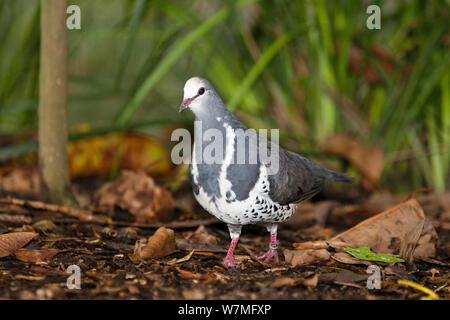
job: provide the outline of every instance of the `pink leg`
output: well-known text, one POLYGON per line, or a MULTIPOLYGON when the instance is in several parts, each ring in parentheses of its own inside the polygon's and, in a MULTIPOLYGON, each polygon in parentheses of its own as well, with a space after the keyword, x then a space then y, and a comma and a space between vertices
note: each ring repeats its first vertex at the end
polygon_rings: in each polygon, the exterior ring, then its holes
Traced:
POLYGON ((223 264, 227 267, 234 267, 241 263, 241 262, 235 259, 233 255, 234 251, 239 239, 239 235, 238 237, 232 238, 227 254, 224 260, 223 259, 223 264))
POLYGON ((271 237, 270 245, 269 246, 269 250, 261 256, 257 258, 261 260, 264 259, 265 262, 269 262, 273 257, 276 263, 280 262, 279 261, 277 250, 277 234, 276 230, 270 233, 271 237))

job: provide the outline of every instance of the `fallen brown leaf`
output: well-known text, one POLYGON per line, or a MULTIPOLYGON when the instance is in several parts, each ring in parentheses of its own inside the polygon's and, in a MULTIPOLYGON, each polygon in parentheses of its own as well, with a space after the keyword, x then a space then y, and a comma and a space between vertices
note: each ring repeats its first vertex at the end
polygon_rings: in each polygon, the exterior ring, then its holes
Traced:
POLYGON ((96 210, 113 212, 116 206, 124 210, 129 212, 135 216, 136 222, 140 223, 149 222, 168 221, 173 217, 174 201, 171 194, 163 187, 157 186, 152 178, 143 172, 136 172, 124 170, 112 181, 106 183, 96 191, 93 197, 93 206, 96 210))
POLYGON ((143 244, 138 241, 135 246, 134 257, 140 259, 160 258, 168 255, 174 252, 176 248, 174 233, 173 229, 168 229, 164 227, 160 227, 153 235, 149 237, 147 244, 143 244))
POLYGON ((300 250, 289 250, 287 249, 283 251, 284 253, 286 262, 290 263, 292 267, 300 266, 304 265, 317 263, 327 261, 330 259, 330 253, 325 249, 320 249, 316 250, 312 249, 300 250))
POLYGON ((55 255, 61 252, 61 250, 55 249, 48 249, 34 250, 20 249, 22 250, 17 250, 14 254, 15 258, 21 261, 26 262, 31 262, 35 263, 47 261, 51 260, 55 255))
MULTIPOLYGON (((423 210, 415 199, 411 199, 364 221, 344 232, 334 237, 329 241, 343 241, 355 248, 366 246, 376 253, 399 253, 400 249, 401 243, 409 239, 408 235, 412 233, 417 229, 417 225, 425 219, 423 210)), ((415 258, 424 257, 433 257, 435 254, 438 237, 436 232, 429 221, 425 220, 424 226, 413 255, 415 258)))
POLYGON ((14 233, 9 233, 0 235, 0 257, 4 257, 12 254, 24 246, 35 237, 39 234, 32 232, 16 232, 14 233))

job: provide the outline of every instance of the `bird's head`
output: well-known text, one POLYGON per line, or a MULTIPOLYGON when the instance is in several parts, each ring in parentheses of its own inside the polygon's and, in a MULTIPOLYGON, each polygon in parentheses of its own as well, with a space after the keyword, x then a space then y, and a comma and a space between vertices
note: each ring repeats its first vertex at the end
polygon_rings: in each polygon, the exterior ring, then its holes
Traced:
POLYGON ((196 77, 192 77, 185 83, 184 90, 184 94, 183 101, 179 109, 179 113, 189 107, 192 111, 196 114, 207 112, 213 112, 213 110, 205 110, 210 106, 213 99, 218 97, 213 87, 208 80, 202 78, 196 77))

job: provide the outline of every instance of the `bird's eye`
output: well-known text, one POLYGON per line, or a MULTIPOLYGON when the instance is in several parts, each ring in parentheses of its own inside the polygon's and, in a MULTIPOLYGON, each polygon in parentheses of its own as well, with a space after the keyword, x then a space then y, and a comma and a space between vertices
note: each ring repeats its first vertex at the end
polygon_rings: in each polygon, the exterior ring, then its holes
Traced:
POLYGON ((201 95, 203 95, 205 91, 206 90, 202 87, 198 90, 198 94, 201 95))

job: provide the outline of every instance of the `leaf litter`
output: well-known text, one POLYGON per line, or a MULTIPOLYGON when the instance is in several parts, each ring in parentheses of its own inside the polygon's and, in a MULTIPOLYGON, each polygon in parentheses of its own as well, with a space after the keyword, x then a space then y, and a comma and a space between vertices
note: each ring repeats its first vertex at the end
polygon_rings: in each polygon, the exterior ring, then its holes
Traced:
MULTIPOLYGON (((164 199, 144 198, 145 192, 137 197, 120 195, 119 185, 107 189, 114 194, 112 205, 103 211, 94 211, 94 202, 75 215, 69 209, 43 203, 11 198, 0 198, 0 217, 23 215, 25 220, 0 219, 0 239, 10 234, 29 233, 30 240, 23 239, 3 250, 5 254, 0 260, 0 297, 15 299, 66 299, 70 298, 89 299, 184 299, 188 298, 217 299, 421 299, 416 289, 399 284, 397 280, 407 280, 421 285, 445 299, 450 297, 448 284, 449 256, 446 250, 449 246, 448 205, 445 196, 428 194, 403 202, 401 198, 384 193, 377 193, 355 200, 335 198, 302 204, 293 218, 280 226, 280 264, 262 263, 255 257, 266 249, 267 235, 263 227, 247 226, 235 253, 242 262, 238 269, 226 269, 220 264, 229 242, 226 226, 215 222, 193 202, 154 214, 163 204, 164 199), (374 254, 400 255, 406 262, 384 262, 361 260, 345 252, 346 247, 356 249, 367 246, 374 254), (67 278, 67 266, 77 264, 82 269, 82 290, 72 291, 63 288, 67 278), (370 275, 365 271, 369 265, 377 265, 382 273, 382 288, 374 291, 366 289, 366 281, 370 275), (154 213, 137 214, 131 208, 144 208, 147 203, 154 213), (125 205, 124 198, 138 203, 125 205), (408 268, 408 261, 414 264, 415 268, 408 268), (91 214, 95 219, 84 219, 91 214)), ((182 186, 170 196, 183 198, 191 194, 190 188, 182 186)), ((94 185, 88 180, 82 180, 77 188, 86 189, 94 185)), ((135 194, 149 189, 150 183, 143 183, 144 188, 133 188, 135 194)), ((139 172, 128 177, 147 178, 139 172)), ((155 179, 152 189, 161 187, 155 179)), ((105 184, 99 184, 97 191, 105 184)))

